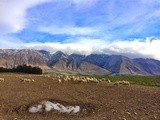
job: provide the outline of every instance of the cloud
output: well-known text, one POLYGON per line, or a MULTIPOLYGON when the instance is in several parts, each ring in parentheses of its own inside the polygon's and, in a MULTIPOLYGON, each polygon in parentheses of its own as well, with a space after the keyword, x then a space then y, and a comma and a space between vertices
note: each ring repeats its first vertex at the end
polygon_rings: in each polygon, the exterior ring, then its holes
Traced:
POLYGON ((141 57, 144 58, 150 58, 159 59, 160 61, 160 50, 159 46, 160 44, 160 40, 156 39, 151 40, 150 38, 143 41, 138 39, 136 39, 132 41, 118 41, 113 43, 109 45, 108 46, 108 47, 102 49, 102 52, 110 54, 118 54, 126 56, 133 58, 141 57))
POLYGON ((74 3, 75 4, 77 8, 81 8, 90 7, 94 5, 99 1, 97 0, 71 0, 73 4, 74 3))
POLYGON ((48 1, 50 0, 1 0, 0 3, 0 32, 1 34, 18 32, 19 31, 23 29, 27 23, 26 15, 27 9, 28 9, 35 6, 43 3, 48 1))
POLYGON ((55 42, 56 43, 51 42, 47 42, 42 44, 43 43, 31 43, 25 44, 26 49, 27 48, 42 49, 49 51, 52 53, 56 52, 57 51, 63 51, 65 53, 70 54, 74 53, 83 54, 91 54, 93 52, 93 48, 97 46, 97 45, 101 45, 102 43, 102 41, 97 39, 94 40, 82 38, 78 38, 80 39, 74 41, 70 40, 67 41, 70 41, 65 43, 55 42), (90 43, 91 41, 92 43, 92 44, 90 43))
MULTIPOLYGON (((114 40, 115 39, 124 39, 132 37, 132 36, 141 37, 157 36, 158 30, 159 28, 155 27, 159 25, 160 15, 160 7, 159 5, 160 1, 156 0, 129 0, 131 1, 125 0, 121 1, 115 0, 111 0, 113 1, 108 2, 108 5, 104 4, 105 5, 104 9, 102 5, 101 9, 106 10, 101 20, 102 27, 104 31, 104 34, 106 30, 106 33, 110 34, 110 39, 114 40)), ((97 19, 95 16, 94 20, 95 22, 97 19)))
MULTIPOLYGON (((111 40, 124 39, 130 38, 137 37, 143 38, 151 36, 158 36, 159 24, 160 18, 159 14, 160 14, 159 0, 129 0, 131 1, 125 0, 121 1, 117 0, 106 0, 108 1, 100 0, 50 0, 51 2, 47 4, 43 4, 36 6, 38 2, 33 4, 31 1, 25 5, 32 3, 33 7, 27 11, 27 9, 31 7, 31 5, 25 6, 20 2, 17 7, 13 7, 18 11, 22 11, 21 18, 15 15, 16 16, 13 20, 9 19, 11 23, 6 22, 6 24, 2 24, 1 27, 2 28, 12 31, 17 31, 23 29, 24 27, 28 30, 39 31, 51 34, 62 35, 60 34, 77 35, 93 35, 98 34, 98 36, 106 38, 111 40), (27 15, 27 20, 26 17, 26 13, 27 15), (27 28, 26 24, 28 25, 27 28)), ((41 0, 42 4, 46 0, 41 0)), ((41 1, 39 0, 32 0, 35 1, 41 1)), ((13 5, 13 2, 9 3, 13 5)))
POLYGON ((96 39, 82 38, 78 38, 75 40, 68 40, 68 42, 62 43, 58 42, 54 42, 38 43, 39 42, 31 43, 21 43, 18 45, 24 48, 41 49, 49 51, 52 53, 53 53, 60 50, 61 51, 68 54, 76 53, 86 55, 93 53, 100 54, 106 54, 113 55, 111 54, 119 55, 123 55, 132 58, 152 58, 160 60, 160 46, 159 48, 160 43, 160 39, 150 38, 148 38, 144 40, 140 39, 136 39, 128 41, 129 40, 123 41, 115 41, 111 43, 104 41, 106 40, 96 39))
POLYGON ((99 32, 96 28, 92 27, 94 28, 86 27, 81 27, 67 26, 60 27, 54 26, 51 26, 47 27, 40 27, 39 26, 38 31, 43 32, 44 32, 56 35, 58 34, 61 35, 59 34, 74 35, 89 35, 94 34, 99 32))

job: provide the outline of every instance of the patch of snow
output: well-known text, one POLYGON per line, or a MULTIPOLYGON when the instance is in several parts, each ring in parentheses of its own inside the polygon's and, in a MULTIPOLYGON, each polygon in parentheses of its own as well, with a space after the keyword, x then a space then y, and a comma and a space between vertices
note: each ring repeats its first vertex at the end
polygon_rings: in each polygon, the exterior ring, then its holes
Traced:
POLYGON ((38 106, 33 106, 29 108, 29 112, 31 113, 35 113, 43 111, 42 110, 42 105, 36 105, 38 106))
POLYGON ((50 111, 55 110, 62 113, 75 113, 73 114, 80 112, 80 106, 65 106, 61 104, 56 102, 57 103, 55 103, 48 101, 42 101, 44 102, 40 102, 42 103, 36 106, 32 106, 29 108, 29 112, 32 113, 43 112, 41 111, 45 110, 45 112, 49 112, 50 111), (42 106, 44 106, 44 109, 42 109, 42 106))

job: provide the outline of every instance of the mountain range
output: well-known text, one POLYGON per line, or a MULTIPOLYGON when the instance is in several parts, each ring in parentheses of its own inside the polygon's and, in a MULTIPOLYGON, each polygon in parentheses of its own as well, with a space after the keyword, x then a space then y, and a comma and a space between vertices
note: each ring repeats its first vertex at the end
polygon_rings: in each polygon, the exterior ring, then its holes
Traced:
POLYGON ((60 51, 58 51, 53 54, 49 52, 44 50, 24 49, 0 49, 0 67, 12 68, 17 66, 20 65, 26 64, 28 65, 37 66, 41 67, 44 71, 51 72, 63 72, 80 74, 84 74, 89 75, 87 74, 98 75, 145 75, 149 76, 154 75, 160 75, 160 61, 154 59, 150 59, 138 58, 132 59, 121 55, 117 55, 97 54, 83 55, 77 54, 73 54, 69 55, 64 53, 60 51))

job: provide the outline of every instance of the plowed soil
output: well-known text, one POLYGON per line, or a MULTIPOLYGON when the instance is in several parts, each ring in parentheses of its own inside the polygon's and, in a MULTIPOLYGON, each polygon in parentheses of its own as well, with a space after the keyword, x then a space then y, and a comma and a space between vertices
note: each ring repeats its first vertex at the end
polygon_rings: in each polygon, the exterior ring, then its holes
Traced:
POLYGON ((160 120, 160 88, 158 87, 141 86, 135 85, 126 86, 124 85, 119 86, 115 86, 111 84, 103 83, 79 83, 74 81, 58 83, 58 81, 54 80, 50 77, 31 75, 22 75, 21 77, 27 78, 31 78, 35 80, 35 82, 26 83, 19 80, 19 75, 15 74, 0 74, 0 78, 5 78, 5 82, 0 82, 0 120, 160 120), (64 114, 55 112, 37 113, 28 113, 28 107, 42 100, 54 100, 59 101, 63 104, 76 105, 81 105, 87 108, 86 114, 64 114))

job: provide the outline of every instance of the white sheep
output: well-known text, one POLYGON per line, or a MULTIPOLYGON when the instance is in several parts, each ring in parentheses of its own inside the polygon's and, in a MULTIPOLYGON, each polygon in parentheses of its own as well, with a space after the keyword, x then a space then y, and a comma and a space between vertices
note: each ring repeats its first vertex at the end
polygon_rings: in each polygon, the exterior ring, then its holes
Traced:
POLYGON ((33 79, 30 80, 33 82, 35 82, 35 80, 33 79))
POLYGON ((4 82, 4 78, 0 78, 0 82, 4 82))
POLYGON ((93 79, 89 80, 89 82, 95 83, 99 83, 99 81, 95 80, 91 80, 93 79))
POLYGON ((23 82, 35 82, 35 80, 33 79, 21 78, 20 77, 20 81, 23 82))
POLYGON ((63 81, 60 79, 58 79, 58 82, 61 83, 63 81))
POLYGON ((114 82, 116 83, 112 84, 118 86, 119 84, 119 82, 114 82))
POLYGON ((121 81, 118 81, 113 84, 116 85, 121 85, 119 84, 124 85, 130 85, 129 81, 123 81, 125 80, 121 81))
POLYGON ((128 81, 124 81, 123 79, 123 85, 130 85, 130 82, 128 81))
POLYGON ((68 80, 67 78, 63 78, 63 79, 66 83, 68 80))
POLYGON ((82 82, 87 83, 87 80, 83 79, 82 78, 82 82))
POLYGON ((107 83, 111 83, 110 78, 109 80, 108 78, 107 83))

